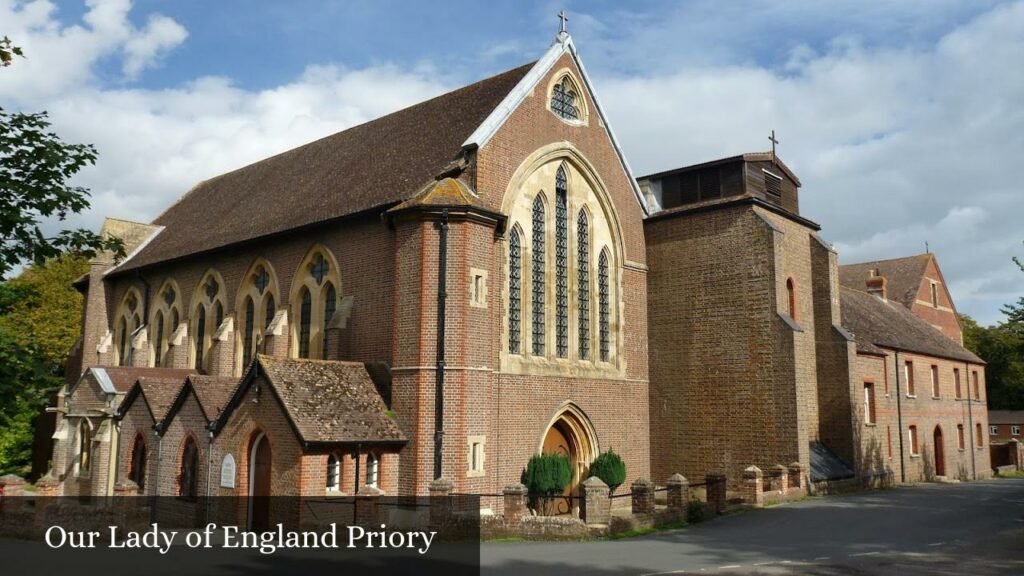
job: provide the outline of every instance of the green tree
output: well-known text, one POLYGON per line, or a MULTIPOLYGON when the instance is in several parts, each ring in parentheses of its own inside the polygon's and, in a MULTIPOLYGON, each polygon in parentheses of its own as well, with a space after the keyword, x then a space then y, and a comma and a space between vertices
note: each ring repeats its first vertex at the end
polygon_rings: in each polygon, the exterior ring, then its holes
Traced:
MULTIPOLYGON (((9 112, 0 107, 0 221, 0 279, 22 262, 41 263, 66 251, 74 251, 91 257, 99 250, 110 250, 119 256, 123 253, 123 243, 115 238, 106 238, 86 229, 63 229, 48 235, 43 231, 44 223, 53 217, 63 222, 70 214, 82 213, 89 205, 89 191, 83 187, 69 184, 70 179, 86 166, 95 163, 96 149, 89 144, 66 144, 50 130, 46 112, 33 113, 9 112)), ((10 66, 15 56, 22 56, 22 50, 5 37, 0 43, 0 67, 10 66)))
POLYGON ((589 468, 589 476, 595 476, 604 482, 609 488, 609 493, 613 494, 617 487, 624 483, 626 478, 626 466, 620 456, 610 449, 599 455, 591 464, 589 468))
POLYGON ((543 503, 544 512, 549 512, 551 500, 562 493, 572 480, 572 467, 569 457, 563 454, 551 453, 533 455, 521 475, 521 481, 526 487, 534 508, 539 509, 538 502, 543 503))
POLYGON ((986 361, 985 373, 987 386, 988 408, 993 409, 1016 410, 1024 409, 1024 332, 1021 328, 1020 321, 1011 320, 998 325, 989 327, 981 326, 969 316, 960 315, 964 339, 964 346, 986 361))
POLYGON ((78 329, 83 303, 82 297, 72 286, 72 282, 88 270, 88 261, 80 256, 66 255, 39 265, 29 266, 16 278, 0 283, 0 475, 12 472, 25 475, 30 463, 35 420, 55 390, 60 387, 69 350, 78 338, 78 329))

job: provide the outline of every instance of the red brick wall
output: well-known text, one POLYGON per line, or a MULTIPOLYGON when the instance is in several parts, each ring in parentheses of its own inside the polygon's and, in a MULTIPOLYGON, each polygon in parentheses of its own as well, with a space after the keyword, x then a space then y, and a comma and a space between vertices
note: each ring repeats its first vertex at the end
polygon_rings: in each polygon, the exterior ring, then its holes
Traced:
POLYGON ((966 365, 962 362, 900 352, 899 357, 899 388, 902 395, 899 399, 902 413, 902 430, 899 424, 896 383, 896 354, 890 352, 886 358, 859 355, 857 360, 859 379, 852 386, 854 431, 861 441, 858 467, 862 470, 877 470, 881 467, 893 469, 895 480, 900 481, 900 433, 903 437, 906 480, 910 482, 929 480, 936 475, 934 433, 936 426, 941 427, 946 478, 974 478, 974 469, 980 479, 991 475, 984 370, 980 365, 966 365), (967 369, 968 379, 973 371, 979 372, 980 398, 967 403, 967 378, 963 385, 963 398, 956 399, 953 368, 959 368, 962 375, 967 369), (874 380, 876 389, 876 425, 865 424, 863 386, 865 380, 874 380), (915 397, 908 396, 902 367, 907 359, 913 362, 916 382, 915 397), (932 397, 929 368, 937 365, 939 380, 939 398, 932 397), (911 425, 917 426, 919 451, 916 455, 911 454, 908 430, 911 425), (964 426, 964 450, 958 448, 957 425, 964 426), (893 457, 889 458, 888 444, 891 432, 893 457), (975 431, 979 423, 982 429, 981 444, 975 431), (888 395, 884 392, 888 380, 888 395))
POLYGON ((933 256, 927 264, 914 302, 911 309, 914 313, 941 331, 948 337, 962 344, 962 333, 955 310, 955 306, 949 292, 949 287, 946 283, 933 256), (931 282, 937 282, 937 305, 933 307, 931 296, 931 282))

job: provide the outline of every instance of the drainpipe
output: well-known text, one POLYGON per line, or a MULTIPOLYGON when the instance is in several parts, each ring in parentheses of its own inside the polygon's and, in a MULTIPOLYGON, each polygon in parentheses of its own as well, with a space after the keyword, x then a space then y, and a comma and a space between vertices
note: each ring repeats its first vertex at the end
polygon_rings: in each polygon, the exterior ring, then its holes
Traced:
POLYGON ((205 515, 205 519, 207 523, 209 522, 210 510, 210 501, 212 493, 212 482, 213 454, 212 450, 214 438, 214 434, 212 430, 208 429, 208 456, 206 496, 206 502, 204 507, 205 515))
POLYGON ((901 467, 901 483, 906 483, 905 461, 904 452, 903 425, 901 402, 902 391, 900 385, 900 375, 899 350, 895 350, 895 367, 897 404, 899 448, 901 467))
POLYGON ((150 508, 151 514, 150 523, 156 522, 157 499, 159 495, 159 484, 160 474, 162 467, 162 450, 163 438, 159 424, 154 424, 154 433, 157 438, 157 454, 156 465, 154 471, 154 481, 149 483, 152 484, 153 499, 150 508))
POLYGON ((355 468, 354 489, 353 494, 357 496, 359 492, 360 472, 361 444, 357 443, 356 447, 355 458, 355 468))
POLYGON ((973 422, 973 406, 972 387, 973 381, 971 377, 971 373, 967 361, 964 364, 965 371, 963 380, 966 385, 968 408, 969 425, 970 435, 970 449, 972 465, 972 471, 973 479, 977 480, 975 456, 976 447, 974 435, 975 428, 973 422))
POLYGON ((434 450, 434 480, 441 479, 443 472, 442 466, 444 425, 445 346, 446 314, 447 244, 448 239, 449 217, 448 209, 444 208, 442 212, 442 219, 436 226, 439 231, 439 260, 437 296, 437 334, 436 357, 435 417, 434 450))

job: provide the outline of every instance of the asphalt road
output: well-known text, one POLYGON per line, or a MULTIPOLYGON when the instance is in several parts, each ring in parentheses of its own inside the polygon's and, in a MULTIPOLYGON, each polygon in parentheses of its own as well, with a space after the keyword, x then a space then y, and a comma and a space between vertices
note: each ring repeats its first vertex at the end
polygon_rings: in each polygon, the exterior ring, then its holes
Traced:
POLYGON ((616 574, 679 574, 700 573, 723 574, 1024 574, 1024 479, 1002 479, 953 485, 926 484, 843 496, 825 497, 722 517, 683 529, 623 540, 567 543, 533 542, 485 544, 482 549, 483 575, 588 574, 598 576, 616 574))

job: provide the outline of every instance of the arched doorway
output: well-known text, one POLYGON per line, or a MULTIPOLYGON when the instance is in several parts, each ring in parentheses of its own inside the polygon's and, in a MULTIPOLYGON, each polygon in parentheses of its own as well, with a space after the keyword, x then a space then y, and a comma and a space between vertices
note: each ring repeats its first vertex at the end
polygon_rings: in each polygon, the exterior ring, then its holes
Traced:
MULTIPOLYGON (((579 485, 584 479, 589 464, 597 457, 599 450, 596 433, 588 417, 579 407, 571 403, 567 403, 558 412, 548 425, 539 448, 539 452, 565 454, 569 459, 573 468, 573 478, 563 494, 566 496, 577 495, 579 485)), ((572 509, 567 500, 565 506, 559 506, 558 512, 567 513, 572 509)))
POLYGON ((249 455, 249 521, 251 530, 267 530, 270 526, 271 467, 272 456, 270 442, 264 433, 258 433, 250 443, 249 455))
POLYGON ((943 438, 942 431, 940 426, 936 426, 934 430, 933 437, 935 469, 936 476, 945 476, 943 438))

